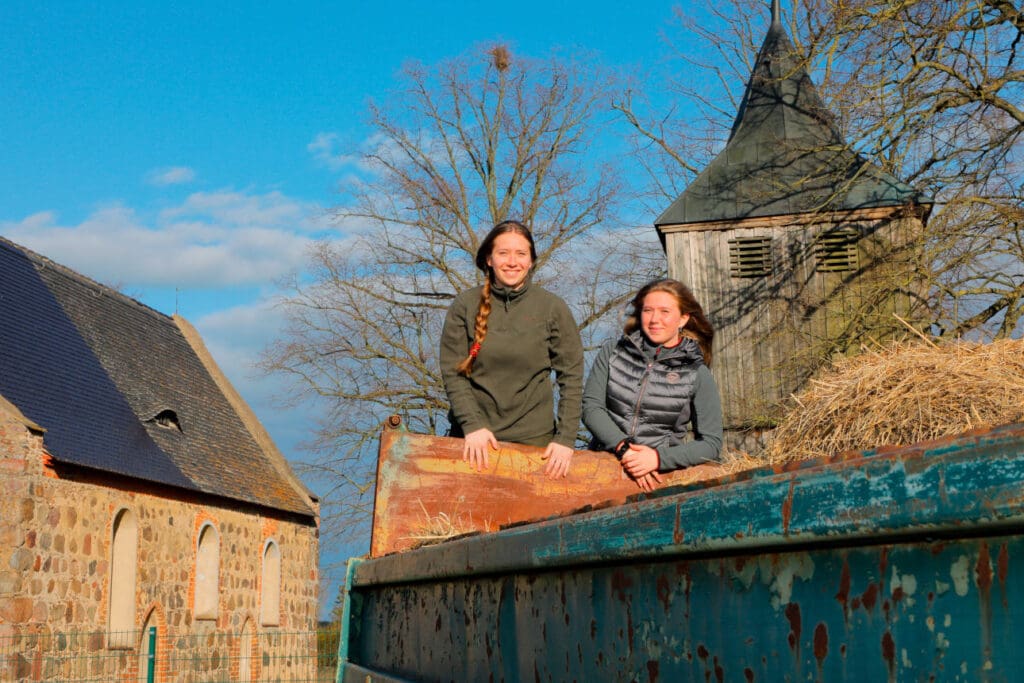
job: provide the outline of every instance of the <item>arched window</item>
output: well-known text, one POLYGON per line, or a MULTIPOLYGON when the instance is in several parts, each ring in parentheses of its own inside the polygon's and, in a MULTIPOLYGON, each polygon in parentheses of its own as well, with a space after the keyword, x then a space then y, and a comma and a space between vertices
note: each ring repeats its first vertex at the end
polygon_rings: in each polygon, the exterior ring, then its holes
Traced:
POLYGON ((136 516, 130 509, 121 509, 115 515, 112 527, 109 596, 108 627, 108 648, 132 648, 135 643, 134 623, 136 590, 138 533, 136 516))
POLYGON ((219 550, 219 535, 215 527, 211 524, 204 524, 199 531, 196 555, 194 605, 194 619, 216 619, 218 610, 219 550))
POLYGON ((265 626, 276 626, 280 624, 280 606, 281 566, 280 551, 276 542, 268 540, 265 545, 263 553, 263 561, 261 585, 261 624, 265 626))

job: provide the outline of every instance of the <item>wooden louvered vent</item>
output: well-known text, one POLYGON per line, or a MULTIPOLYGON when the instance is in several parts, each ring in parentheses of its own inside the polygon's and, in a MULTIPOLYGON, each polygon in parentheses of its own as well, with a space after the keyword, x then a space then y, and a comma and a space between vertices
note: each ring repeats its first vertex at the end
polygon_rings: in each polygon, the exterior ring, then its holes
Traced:
POLYGON ((857 243, 860 233, 854 229, 845 228, 832 230, 821 233, 815 243, 816 272, 840 272, 856 270, 858 266, 858 254, 857 243))
POLYGON ((771 274, 773 269, 771 245, 771 237, 742 237, 728 240, 729 249, 730 273, 732 277, 741 278, 763 277, 771 274))

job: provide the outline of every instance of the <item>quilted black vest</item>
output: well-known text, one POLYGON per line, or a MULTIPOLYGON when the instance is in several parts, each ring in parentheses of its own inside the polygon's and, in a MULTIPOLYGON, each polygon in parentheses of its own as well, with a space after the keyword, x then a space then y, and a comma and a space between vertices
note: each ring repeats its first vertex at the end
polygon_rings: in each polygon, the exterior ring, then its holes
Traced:
POLYGON ((697 372, 704 359, 698 344, 694 339, 685 338, 673 348, 655 347, 647 343, 639 330, 630 335, 620 338, 609 360, 609 376, 605 403, 616 425, 639 443, 655 447, 680 444, 688 431, 697 372))

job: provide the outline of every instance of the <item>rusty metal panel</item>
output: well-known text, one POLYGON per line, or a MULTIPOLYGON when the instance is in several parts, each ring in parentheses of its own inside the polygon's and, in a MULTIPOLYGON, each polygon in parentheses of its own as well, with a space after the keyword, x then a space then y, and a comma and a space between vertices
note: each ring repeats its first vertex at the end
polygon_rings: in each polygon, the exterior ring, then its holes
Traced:
MULTIPOLYGON (((642 495, 634 481, 623 478, 620 464, 611 453, 576 450, 569 474, 565 478, 551 479, 544 475, 543 448, 501 442, 499 450, 491 455, 488 469, 476 472, 461 458, 463 439, 409 433, 401 429, 387 428, 382 431, 379 452, 370 555, 376 557, 413 548, 429 540, 434 526, 448 526, 460 533, 496 531, 504 526, 571 512, 584 507, 605 506, 622 503, 630 496, 642 495)), ((709 463, 665 475, 665 486, 696 482, 723 476, 721 465, 709 463)))
POLYGON ((940 681, 1019 680, 1024 654, 1010 636, 1024 609, 1024 574, 1010 569, 1024 559, 1024 539, 1018 536, 999 539, 877 546, 582 568, 403 585, 362 594, 360 639, 350 645, 349 656, 366 669, 421 681, 551 680, 680 681, 940 681))
POLYGON ((667 490, 654 498, 473 537, 355 564, 349 586, 350 628, 339 679, 348 680, 404 679, 433 681, 518 680, 759 681, 1021 681, 1024 653, 1011 639, 1011 626, 1024 620, 1024 572, 1013 569, 1024 556, 1024 427, 1016 425, 955 439, 758 473, 711 486, 667 490))

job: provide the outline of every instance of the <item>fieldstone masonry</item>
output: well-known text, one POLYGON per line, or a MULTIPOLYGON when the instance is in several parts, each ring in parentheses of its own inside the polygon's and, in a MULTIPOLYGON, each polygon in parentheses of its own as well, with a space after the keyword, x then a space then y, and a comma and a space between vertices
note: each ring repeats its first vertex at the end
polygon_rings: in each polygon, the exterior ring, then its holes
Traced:
MULTIPOLYGON (((138 653, 145 648, 140 635, 131 635, 134 647, 113 652, 106 637, 111 588, 111 550, 113 521, 120 510, 131 509, 137 520, 137 570, 134 629, 147 624, 158 626, 159 650, 165 653, 199 633, 221 638, 227 649, 201 666, 223 670, 222 680, 256 680, 261 663, 286 662, 293 676, 296 666, 316 667, 309 649, 317 625, 317 521, 216 498, 52 463, 44 449, 42 432, 28 421, 0 406, 0 657, 0 680, 59 680, 68 673, 46 674, 39 653, 48 648, 73 647, 112 656, 93 659, 92 668, 117 666, 118 680, 137 672, 138 653), (216 619, 194 620, 192 606, 195 591, 197 534, 205 522, 213 525, 219 536, 219 565, 216 619), (280 613, 276 627, 261 625, 262 553, 268 538, 280 548, 280 613), (40 638, 37 648, 8 646, 18 638, 40 638), (244 642, 253 652, 252 661, 239 664, 238 653, 244 642), (282 648, 270 657, 256 651, 257 644, 282 648), (292 635, 296 632, 309 633, 310 639, 292 635)), ((157 680, 185 680, 166 664, 158 672, 157 680)))

